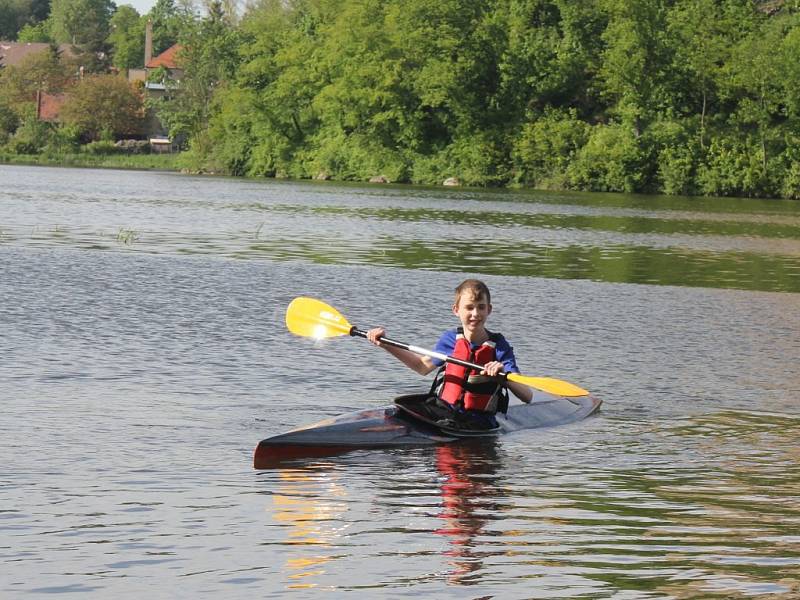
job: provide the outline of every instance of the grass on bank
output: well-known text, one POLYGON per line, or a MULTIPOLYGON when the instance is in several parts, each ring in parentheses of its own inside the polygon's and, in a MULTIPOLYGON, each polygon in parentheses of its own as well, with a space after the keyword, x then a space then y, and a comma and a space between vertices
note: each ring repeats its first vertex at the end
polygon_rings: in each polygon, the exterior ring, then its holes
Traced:
POLYGON ((187 167, 181 153, 145 154, 91 154, 87 153, 51 154, 17 154, 0 152, 0 163, 9 164, 107 168, 128 169, 140 169, 174 171, 178 171, 187 167))

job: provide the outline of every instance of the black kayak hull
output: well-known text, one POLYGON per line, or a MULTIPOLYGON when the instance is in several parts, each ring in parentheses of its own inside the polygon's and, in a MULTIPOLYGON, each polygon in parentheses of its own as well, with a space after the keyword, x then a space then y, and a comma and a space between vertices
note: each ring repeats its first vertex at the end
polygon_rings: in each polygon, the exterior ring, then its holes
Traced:
MULTIPOLYGON (((265 439, 258 444, 254 454, 254 468, 261 469, 273 467, 285 461, 298 458, 329 456, 357 449, 429 445, 455 442, 462 438, 490 437, 526 429, 559 426, 579 421, 595 413, 600 407, 602 401, 590 395, 573 398, 563 398, 536 391, 532 403, 511 405, 506 414, 497 413, 498 428, 479 433, 473 431, 461 433, 450 429, 444 429, 418 419, 396 405, 364 410, 345 414, 265 439)), ((398 398, 399 403, 422 400, 426 395, 411 395, 398 398)))

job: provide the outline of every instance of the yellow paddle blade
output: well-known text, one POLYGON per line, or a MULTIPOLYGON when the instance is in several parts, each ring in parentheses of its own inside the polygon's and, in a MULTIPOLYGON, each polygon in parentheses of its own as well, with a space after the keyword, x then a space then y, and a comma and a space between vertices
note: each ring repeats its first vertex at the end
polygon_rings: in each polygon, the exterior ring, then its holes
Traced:
POLYGON ((508 373, 507 378, 511 381, 516 382, 557 396, 572 397, 587 396, 589 392, 575 385, 565 381, 547 377, 531 377, 522 375, 515 373, 508 373))
POLYGON ((286 324, 289 331, 296 335, 320 339, 345 335, 349 335, 352 326, 347 321, 336 309, 319 300, 306 297, 297 297, 287 306, 286 317, 286 324))

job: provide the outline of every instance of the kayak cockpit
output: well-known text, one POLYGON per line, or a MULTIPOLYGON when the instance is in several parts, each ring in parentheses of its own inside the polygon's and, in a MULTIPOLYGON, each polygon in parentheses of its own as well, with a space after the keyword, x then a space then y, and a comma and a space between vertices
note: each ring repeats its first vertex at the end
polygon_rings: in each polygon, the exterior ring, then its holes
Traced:
POLYGON ((398 397, 394 400, 395 404, 406 416, 441 430, 445 434, 457 437, 483 437, 495 435, 500 432, 500 427, 487 419, 473 418, 467 413, 459 412, 446 405, 435 396, 428 394, 413 394, 398 397))

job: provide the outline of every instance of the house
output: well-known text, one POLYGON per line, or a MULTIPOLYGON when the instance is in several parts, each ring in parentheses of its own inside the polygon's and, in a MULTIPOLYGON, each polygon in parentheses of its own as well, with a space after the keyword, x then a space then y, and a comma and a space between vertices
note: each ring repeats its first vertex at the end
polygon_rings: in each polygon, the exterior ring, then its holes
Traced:
MULTIPOLYGON (((21 64, 30 56, 50 50, 51 46, 49 43, 31 42, 18 42, 0 41, 0 67, 17 66, 21 64)), ((71 44, 59 44, 57 49, 61 56, 65 58, 75 58, 76 54, 71 44)))
POLYGON ((181 44, 175 44, 157 56, 153 58, 152 29, 152 23, 149 19, 146 25, 145 40, 144 69, 130 69, 128 73, 129 82, 140 81, 145 82, 145 88, 155 92, 164 91, 166 87, 163 81, 159 82, 152 81, 154 73, 160 69, 165 69, 167 79, 179 83, 183 75, 183 70, 179 64, 179 55, 182 48, 181 44))
MULTIPOLYGON (((51 51, 53 47, 50 43, 27 42, 16 42, 0 41, 0 68, 7 67, 20 67, 32 56, 51 51)), ((62 93, 52 94, 39 90, 36 94, 36 100, 37 118, 44 121, 57 122, 60 110, 66 99, 66 95, 62 93)), ((75 60, 77 56, 75 50, 71 44, 60 44, 54 48, 64 60, 75 60)), ((76 69, 76 77, 80 75, 76 69)))
MULTIPOLYGON (((157 100, 165 97, 168 92, 168 82, 173 86, 179 85, 184 72, 180 65, 180 57, 181 45, 175 44, 157 56, 153 57, 152 28, 152 23, 149 19, 146 25, 145 40, 144 69, 130 69, 128 73, 128 80, 132 82, 139 81, 143 82, 146 99, 157 100), (158 80, 154 75, 161 71, 165 78, 158 80)), ((167 130, 159 120, 153 109, 148 108, 146 116, 144 129, 150 141, 152 150, 159 152, 175 150, 175 143, 169 140, 167 130)))

